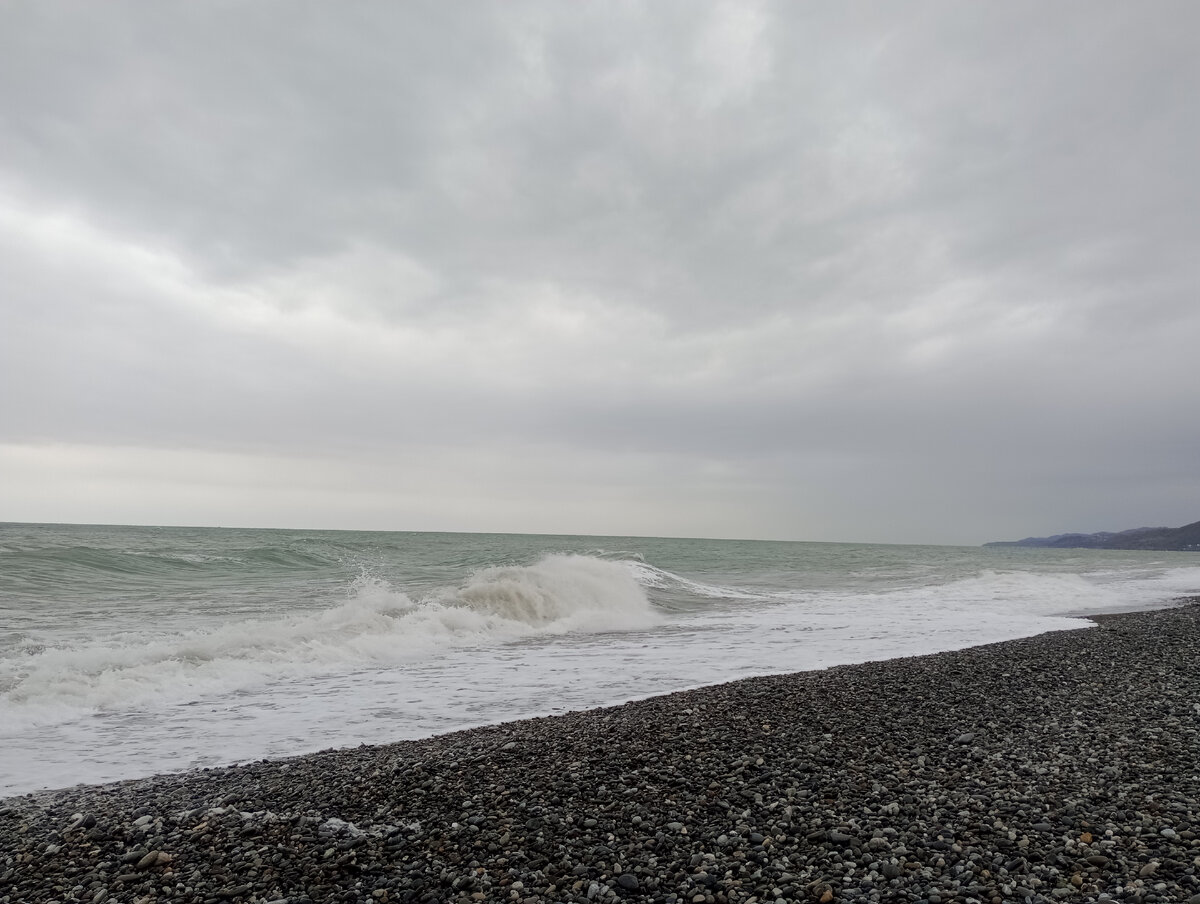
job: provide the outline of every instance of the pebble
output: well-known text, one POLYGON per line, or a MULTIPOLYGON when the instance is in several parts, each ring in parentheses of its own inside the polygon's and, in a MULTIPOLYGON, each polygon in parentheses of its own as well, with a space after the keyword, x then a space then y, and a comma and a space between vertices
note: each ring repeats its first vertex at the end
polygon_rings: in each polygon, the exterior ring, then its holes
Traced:
POLYGON ((776 901, 843 902, 1177 902, 1200 903, 1200 606, 1100 618, 1099 626, 935 655, 739 681, 588 712, 482 728, 426 739, 0 800, 0 904, 194 901, 200 904, 430 904, 499 901, 521 904, 642 901, 658 904, 765 904, 776 901))

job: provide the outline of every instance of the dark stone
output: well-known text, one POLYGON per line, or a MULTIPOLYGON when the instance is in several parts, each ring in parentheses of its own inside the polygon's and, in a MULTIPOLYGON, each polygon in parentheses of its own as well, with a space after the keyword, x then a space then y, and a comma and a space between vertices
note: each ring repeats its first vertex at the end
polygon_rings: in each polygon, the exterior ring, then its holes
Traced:
POLYGON ((610 892, 664 904, 704 894, 795 900, 993 900, 1003 885, 1020 886, 1020 898, 1090 900, 1107 889, 1130 888, 1148 862, 1161 864, 1138 898, 1200 904, 1189 837, 1200 816, 1195 784, 1178 779, 1194 767, 1194 701, 1200 700, 1200 610, 1188 607, 1107 619, 1124 631, 1070 631, 937 655, 741 681, 602 710, 477 729, 420 741, 314 754, 279 763, 251 764, 94 788, 80 787, 2 802, 0 892, 23 904, 92 899, 101 888, 123 901, 158 895, 162 884, 189 883, 189 900, 219 904, 236 898, 375 904, 380 889, 394 902, 525 899, 581 902, 611 900, 610 892), (1139 846, 1066 850, 1065 835, 1108 831, 1139 846), (990 750, 949 748, 945 740, 963 725, 987 725, 990 750), (1051 866, 1065 880, 1078 869, 1098 892, 1053 889, 1051 866), (90 815, 112 834, 91 840, 76 813, 90 815), (130 828, 135 809, 157 820, 150 835, 130 828), (158 850, 174 856, 139 873, 133 867, 158 850), (211 806, 236 797, 241 807, 211 815, 211 806), (519 755, 495 755, 509 741, 518 744, 519 755), (881 879, 871 888, 866 876, 873 862, 881 879), (168 861, 176 878, 160 878, 168 861), (1047 882, 1034 896, 1031 879, 1047 882))

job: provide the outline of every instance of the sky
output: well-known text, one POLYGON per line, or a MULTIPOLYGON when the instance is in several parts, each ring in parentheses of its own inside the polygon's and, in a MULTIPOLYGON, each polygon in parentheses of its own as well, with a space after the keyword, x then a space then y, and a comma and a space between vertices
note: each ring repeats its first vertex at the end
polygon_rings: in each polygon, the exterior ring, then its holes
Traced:
POLYGON ((965 544, 1042 534, 1189 523, 1200 518, 1200 53, 1200 5, 1184 2, 839 3, 585 2, 70 2, 0 2, 0 520, 688 536, 965 544))

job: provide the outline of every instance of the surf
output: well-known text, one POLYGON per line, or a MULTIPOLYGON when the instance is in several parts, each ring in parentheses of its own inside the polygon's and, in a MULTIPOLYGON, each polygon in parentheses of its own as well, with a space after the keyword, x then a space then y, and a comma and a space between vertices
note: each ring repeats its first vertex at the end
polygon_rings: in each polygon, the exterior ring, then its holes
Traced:
POLYGON ((219 627, 160 633, 149 624, 143 631, 124 631, 96 641, 49 647, 27 638, 24 654, 5 660, 0 676, 0 701, 11 724, 19 721, 17 709, 40 723, 83 710, 115 710, 148 703, 178 703, 210 695, 238 691, 285 678, 307 677, 353 670, 396 667, 434 657, 442 650, 492 646, 545 636, 648 630, 664 620, 627 564, 583 555, 551 554, 530 565, 491 566, 476 571, 458 585, 441 588, 418 598, 365 570, 352 582, 342 603, 312 612, 227 621, 219 627))

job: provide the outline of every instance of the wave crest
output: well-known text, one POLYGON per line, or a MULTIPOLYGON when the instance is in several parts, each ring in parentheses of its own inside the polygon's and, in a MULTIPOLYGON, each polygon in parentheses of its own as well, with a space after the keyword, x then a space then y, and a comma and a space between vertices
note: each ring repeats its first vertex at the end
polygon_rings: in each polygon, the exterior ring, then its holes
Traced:
POLYGON ((649 627, 659 622, 645 592, 626 564, 580 555, 550 555, 532 566, 493 567, 477 572, 464 586, 442 601, 447 604, 465 606, 478 612, 537 627, 555 625, 568 630, 624 630, 649 627))
POLYGON ((319 674, 355 668, 384 668, 436 654, 439 650, 505 643, 550 634, 635 630, 651 627, 662 620, 625 564, 579 555, 551 555, 531 565, 484 568, 463 584, 418 600, 367 574, 357 579, 344 603, 315 612, 227 623, 217 628, 164 634, 149 629, 70 647, 46 648, 0 663, 0 712, 22 710, 40 722, 81 709, 121 709, 150 701, 183 703, 208 694, 258 686, 277 678, 319 674))

